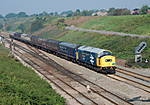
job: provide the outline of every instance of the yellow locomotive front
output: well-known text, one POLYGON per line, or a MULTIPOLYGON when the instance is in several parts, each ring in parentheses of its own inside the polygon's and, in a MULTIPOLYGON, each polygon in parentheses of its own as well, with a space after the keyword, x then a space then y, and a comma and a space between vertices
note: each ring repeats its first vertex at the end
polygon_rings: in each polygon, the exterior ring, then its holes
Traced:
POLYGON ((97 60, 97 66, 101 68, 102 72, 103 72, 106 73, 104 72, 109 73, 115 73, 116 65, 116 61, 114 56, 111 55, 113 54, 109 51, 107 50, 105 51, 104 51, 100 53, 99 54, 97 60))

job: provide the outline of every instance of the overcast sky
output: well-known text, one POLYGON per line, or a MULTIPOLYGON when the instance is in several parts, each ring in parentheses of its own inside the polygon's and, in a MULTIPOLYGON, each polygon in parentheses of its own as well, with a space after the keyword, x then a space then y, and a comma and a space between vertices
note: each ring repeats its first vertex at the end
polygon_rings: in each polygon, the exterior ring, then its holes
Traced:
POLYGON ((67 10, 71 10, 82 9, 80 10, 87 9, 100 9, 104 8, 105 9, 113 7, 118 8, 128 8, 130 9, 143 7, 141 6, 145 5, 149 5, 150 7, 150 0, 0 0, 0 14, 2 14, 4 15, 11 12, 16 13, 20 12, 21 11, 27 12, 28 14, 39 13, 44 11, 49 12, 56 12, 54 11, 61 12, 67 10))

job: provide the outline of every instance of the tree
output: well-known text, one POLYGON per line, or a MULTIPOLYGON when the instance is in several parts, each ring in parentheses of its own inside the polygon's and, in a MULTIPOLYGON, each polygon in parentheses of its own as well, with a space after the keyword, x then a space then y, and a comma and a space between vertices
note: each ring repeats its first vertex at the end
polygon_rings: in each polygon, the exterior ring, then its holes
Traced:
POLYGON ((58 16, 58 12, 54 12, 54 16, 58 16))
POLYGON ((91 16, 93 14, 91 13, 95 13, 91 10, 87 11, 89 10, 83 10, 81 13, 82 16, 91 16))
POLYGON ((24 24, 20 24, 18 27, 19 31, 20 29, 23 34, 25 32, 25 28, 24 24))
POLYGON ((73 14, 73 16, 80 16, 81 14, 80 10, 78 8, 73 14))
POLYGON ((3 27, 3 24, 0 23, 0 29, 4 28, 3 27))
POLYGON ((79 13, 80 13, 80 9, 77 9, 76 12, 79 13))
POLYGON ((125 15, 129 15, 130 14, 130 10, 129 10, 126 8, 120 9, 110 8, 108 11, 108 15, 111 16, 116 16, 125 15))
POLYGON ((60 14, 60 15, 65 17, 69 17, 73 16, 73 11, 71 10, 67 11, 65 11, 60 14))
POLYGON ((112 16, 114 14, 115 8, 109 8, 108 13, 109 16, 112 16))
POLYGON ((126 9, 122 9, 122 11, 121 15, 130 15, 131 11, 125 8, 126 9))
POLYGON ((51 11, 50 16, 54 16, 54 13, 52 12, 51 11))
POLYGON ((140 13, 143 14, 147 14, 148 12, 149 6, 148 5, 144 5, 140 10, 140 13))
POLYGON ((43 22, 44 22, 42 18, 39 17, 38 16, 34 22, 32 22, 30 32, 31 30, 31 33, 36 31, 42 28, 43 28, 43 22))
POLYGON ((48 13, 44 11, 45 12, 40 13, 39 16, 49 16, 49 14, 48 13))
POLYGON ((38 14, 37 14, 33 14, 29 16, 34 17, 38 16, 38 14))
POLYGON ((4 18, 1 14, 0 17, 0 18, 4 18))
POLYGON ((17 17, 17 14, 13 13, 9 13, 4 17, 8 18, 12 18, 17 17))
POLYGON ((24 12, 19 12, 17 15, 17 17, 28 17, 28 15, 24 12))
MULTIPOLYGON (((100 9, 101 12, 107 12, 107 10, 105 9, 100 9)), ((98 10, 95 11, 98 12, 98 10)))
POLYGON ((7 25, 6 27, 6 31, 11 31, 13 27, 11 25, 7 25))

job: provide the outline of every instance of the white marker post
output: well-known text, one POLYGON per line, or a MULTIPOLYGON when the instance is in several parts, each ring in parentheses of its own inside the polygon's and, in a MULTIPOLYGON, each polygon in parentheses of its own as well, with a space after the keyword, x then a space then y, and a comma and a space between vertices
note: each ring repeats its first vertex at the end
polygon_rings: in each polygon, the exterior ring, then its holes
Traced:
POLYGON ((0 43, 2 43, 2 37, 0 35, 0 43))

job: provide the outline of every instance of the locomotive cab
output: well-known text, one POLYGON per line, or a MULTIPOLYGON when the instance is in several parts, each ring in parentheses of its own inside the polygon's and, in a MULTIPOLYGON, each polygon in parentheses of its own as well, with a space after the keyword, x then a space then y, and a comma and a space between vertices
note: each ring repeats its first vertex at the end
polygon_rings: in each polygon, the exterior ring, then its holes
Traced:
POLYGON ((98 66, 99 66, 103 72, 110 73, 115 73, 116 64, 115 57, 111 55, 113 54, 109 51, 104 51, 98 55, 97 67, 98 66))

